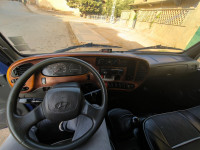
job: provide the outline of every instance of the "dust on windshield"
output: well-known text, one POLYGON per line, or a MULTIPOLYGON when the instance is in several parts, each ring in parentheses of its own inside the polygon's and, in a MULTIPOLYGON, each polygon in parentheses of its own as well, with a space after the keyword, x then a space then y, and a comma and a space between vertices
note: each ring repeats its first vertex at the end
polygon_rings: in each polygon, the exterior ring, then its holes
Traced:
MULTIPOLYGON (((102 45, 112 45, 122 47, 120 51, 159 45, 186 50, 195 44, 200 41, 200 7, 199 0, 188 1, 184 0, 180 1, 162 0, 61 0, 57 1, 53 0, 0 0, 0 31, 20 53, 29 54, 50 53, 73 46, 90 43, 102 45)), ((163 50, 159 49, 147 49, 144 51, 158 51, 162 52, 163 50)), ((83 50, 78 49, 73 51, 85 51, 89 50, 86 48, 83 50)), ((165 51, 169 51, 174 52, 173 49, 165 49, 165 51)), ((99 51, 97 47, 94 51, 99 51)))

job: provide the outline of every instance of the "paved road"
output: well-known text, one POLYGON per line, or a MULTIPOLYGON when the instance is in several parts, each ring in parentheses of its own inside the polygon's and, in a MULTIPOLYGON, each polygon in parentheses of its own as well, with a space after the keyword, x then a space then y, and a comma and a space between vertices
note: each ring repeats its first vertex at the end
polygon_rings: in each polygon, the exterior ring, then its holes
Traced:
POLYGON ((44 52, 46 53, 56 51, 54 50, 65 48, 72 45, 72 43, 69 36, 69 32, 65 22, 64 22, 59 18, 54 16, 42 14, 37 14, 33 13, 26 8, 22 3, 18 2, 2 0, 0 2, 0 32, 1 32, 7 37, 11 37, 22 36, 31 49, 32 50, 27 52, 30 53, 39 53, 44 52))

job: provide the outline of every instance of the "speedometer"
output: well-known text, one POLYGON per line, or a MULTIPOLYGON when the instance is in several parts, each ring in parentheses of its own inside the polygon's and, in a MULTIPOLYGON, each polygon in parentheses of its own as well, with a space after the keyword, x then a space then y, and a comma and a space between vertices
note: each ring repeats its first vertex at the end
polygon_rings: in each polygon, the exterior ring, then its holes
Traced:
POLYGON ((64 63, 57 63, 50 65, 43 69, 42 73, 47 76, 64 76, 66 74, 67 70, 68 64, 64 63))
POLYGON ((85 69, 81 66, 77 64, 73 63, 70 63, 65 62, 61 63, 57 63, 49 65, 42 70, 42 74, 46 76, 52 76, 57 77, 66 76, 70 76, 79 75, 87 73, 87 70, 85 69))

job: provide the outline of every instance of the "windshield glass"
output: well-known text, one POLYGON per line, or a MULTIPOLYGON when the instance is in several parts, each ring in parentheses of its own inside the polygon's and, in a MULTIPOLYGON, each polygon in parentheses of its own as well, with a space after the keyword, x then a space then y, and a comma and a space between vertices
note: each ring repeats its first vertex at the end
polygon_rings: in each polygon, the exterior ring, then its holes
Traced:
POLYGON ((200 7, 199 0, 188 1, 188 0, 177 1, 165 0, 15 0, 0 0, 0 31, 19 52, 25 54, 37 54, 44 53, 63 52, 67 51, 71 52, 98 51, 105 48, 107 46, 114 51, 127 51, 136 49, 141 52, 148 51, 157 52, 173 52, 175 53, 184 51, 200 41, 200 7), (73 47, 71 46, 83 45, 87 44, 91 43, 94 45, 87 47, 73 47), (100 47, 94 44, 103 45, 105 46, 100 47), (148 46, 150 48, 141 49, 148 46), (59 50, 67 49, 63 51, 59 51, 59 50), (67 48, 72 47, 71 50, 67 48), (113 48, 109 46, 115 46, 113 48))

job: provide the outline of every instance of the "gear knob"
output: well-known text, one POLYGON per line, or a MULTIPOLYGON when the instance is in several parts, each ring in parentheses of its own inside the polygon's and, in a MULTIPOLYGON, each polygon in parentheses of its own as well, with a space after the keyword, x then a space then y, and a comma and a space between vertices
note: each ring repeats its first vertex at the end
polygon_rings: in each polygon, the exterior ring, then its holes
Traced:
POLYGON ((122 139, 126 139, 133 136, 133 132, 134 128, 138 125, 139 119, 133 115, 130 111, 124 109, 117 108, 110 110, 108 113, 108 117, 110 125, 111 134, 116 138, 122 139))
POLYGON ((132 118, 132 122, 134 127, 137 127, 140 121, 140 119, 138 117, 134 116, 132 118))

